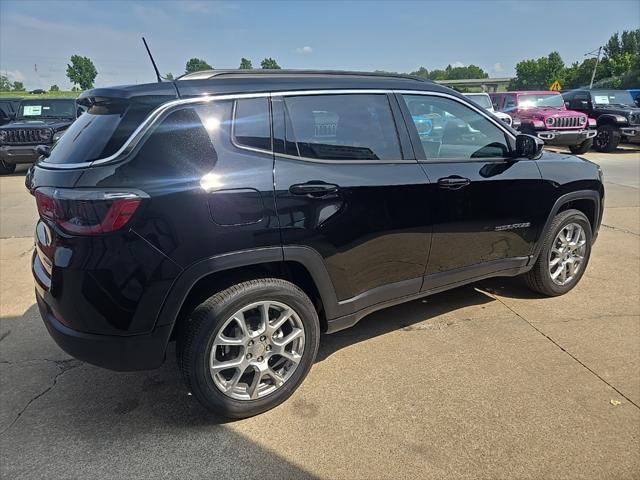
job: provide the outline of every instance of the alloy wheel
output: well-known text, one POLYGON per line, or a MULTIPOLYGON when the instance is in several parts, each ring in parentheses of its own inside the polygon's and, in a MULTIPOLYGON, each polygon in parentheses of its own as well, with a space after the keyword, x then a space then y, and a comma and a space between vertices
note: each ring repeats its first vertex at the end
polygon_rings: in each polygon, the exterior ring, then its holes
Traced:
POLYGON ((209 357, 209 369, 215 385, 225 395, 238 400, 254 400, 271 394, 283 386, 292 375, 301 361, 305 343, 305 333, 303 324, 299 316, 290 306, 274 301, 259 301, 244 307, 229 318, 219 330, 214 340, 209 357))
POLYGON ((579 272, 584 262, 584 258, 586 254, 586 235, 583 227, 576 223, 569 223, 559 231, 554 240, 550 250, 548 262, 549 268, 549 273, 553 282, 558 285, 562 286, 572 281, 579 272))

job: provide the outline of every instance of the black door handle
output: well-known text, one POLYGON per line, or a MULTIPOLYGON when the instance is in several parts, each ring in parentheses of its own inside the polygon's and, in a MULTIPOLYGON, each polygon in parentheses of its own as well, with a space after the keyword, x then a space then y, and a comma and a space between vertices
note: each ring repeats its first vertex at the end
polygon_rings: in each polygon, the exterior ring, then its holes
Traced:
POLYGON ((459 189, 465 187, 471 183, 470 179, 453 175, 455 176, 444 177, 446 178, 440 178, 437 183, 441 188, 454 189, 459 189))
POLYGON ((311 182, 307 183, 290 185, 289 192, 294 195, 301 195, 313 197, 321 197, 332 194, 337 192, 339 188, 338 185, 321 182, 311 182))

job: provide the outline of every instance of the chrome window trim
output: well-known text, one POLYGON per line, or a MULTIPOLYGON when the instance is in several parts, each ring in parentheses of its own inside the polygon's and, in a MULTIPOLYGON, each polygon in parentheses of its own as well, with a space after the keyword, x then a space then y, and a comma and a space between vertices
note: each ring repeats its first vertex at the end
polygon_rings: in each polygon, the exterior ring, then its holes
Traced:
MULTIPOLYGON (((246 146, 241 144, 237 143, 235 135, 236 113, 238 101, 239 99, 234 99, 232 110, 231 122, 231 126, 230 137, 232 145, 239 149, 246 150, 254 152, 272 155, 273 153, 273 134, 271 110, 269 103, 267 105, 268 109, 269 121, 269 125, 271 145, 271 149, 269 150, 246 146)), ((264 98, 262 97, 253 97, 256 98, 264 98)))
MULTIPOLYGON (((191 105, 205 104, 214 101, 234 100, 251 98, 311 95, 366 94, 392 94, 425 95, 437 96, 449 98, 475 110, 497 126, 511 138, 515 140, 515 136, 500 125, 498 121, 494 120, 474 106, 455 96, 445 93, 426 90, 416 90, 404 89, 400 90, 388 89, 324 89, 320 90, 297 90, 211 95, 173 100, 160 105, 150 113, 122 145, 118 151, 107 157, 86 162, 58 164, 43 162, 36 163, 46 169, 73 169, 100 165, 118 160, 121 156, 134 149, 150 129, 167 115, 175 108, 191 105)), ((276 153, 275 155, 285 158, 321 163, 364 164, 416 163, 416 160, 327 160, 306 158, 276 153)), ((259 153, 274 153, 269 151, 256 149, 259 153)), ((251 149, 251 147, 239 147, 242 148, 251 149)))

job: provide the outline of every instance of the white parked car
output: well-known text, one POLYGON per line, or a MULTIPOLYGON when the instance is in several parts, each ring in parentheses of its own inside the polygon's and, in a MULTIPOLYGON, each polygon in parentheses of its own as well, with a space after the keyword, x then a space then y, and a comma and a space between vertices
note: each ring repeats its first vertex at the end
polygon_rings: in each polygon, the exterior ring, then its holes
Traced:
POLYGON ((510 126, 513 126, 513 121, 510 115, 499 111, 495 111, 490 97, 487 93, 465 93, 464 96, 468 97, 476 103, 487 110, 494 114, 498 118, 510 126))

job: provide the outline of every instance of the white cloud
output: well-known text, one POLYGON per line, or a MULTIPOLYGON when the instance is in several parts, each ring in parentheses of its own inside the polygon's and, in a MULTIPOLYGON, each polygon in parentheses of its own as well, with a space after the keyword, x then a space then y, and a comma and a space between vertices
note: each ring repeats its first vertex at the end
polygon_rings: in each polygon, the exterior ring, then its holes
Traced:
POLYGON ((493 71, 496 72, 500 72, 504 71, 504 69, 503 65, 499 62, 498 62, 493 65, 493 71))
POLYGON ((463 63, 459 61, 457 61, 453 63, 450 65, 454 68, 460 67, 464 67, 467 66, 463 63))
POLYGON ((312 47, 308 46, 306 46, 302 47, 296 48, 296 53, 305 55, 307 54, 311 54, 313 51, 312 47))
POLYGON ((0 74, 7 76, 9 81, 13 82, 14 81, 18 81, 22 82, 26 79, 25 78, 21 71, 17 70, 1 70, 0 74))

